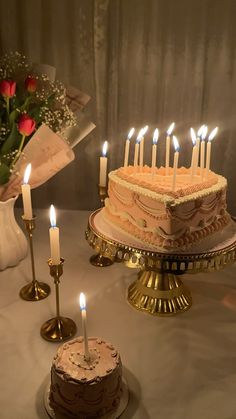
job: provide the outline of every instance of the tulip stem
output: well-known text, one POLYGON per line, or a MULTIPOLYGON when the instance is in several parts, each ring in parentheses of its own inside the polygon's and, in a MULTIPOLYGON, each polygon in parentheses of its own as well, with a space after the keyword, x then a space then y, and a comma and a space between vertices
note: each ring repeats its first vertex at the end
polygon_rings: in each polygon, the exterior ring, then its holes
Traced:
POLYGON ((18 159, 22 150, 26 136, 24 135, 22 135, 21 142, 18 150, 11 164, 10 168, 12 168, 18 159))
POLYGON ((6 108, 8 116, 9 116, 10 112, 10 98, 8 97, 6 97, 6 108))

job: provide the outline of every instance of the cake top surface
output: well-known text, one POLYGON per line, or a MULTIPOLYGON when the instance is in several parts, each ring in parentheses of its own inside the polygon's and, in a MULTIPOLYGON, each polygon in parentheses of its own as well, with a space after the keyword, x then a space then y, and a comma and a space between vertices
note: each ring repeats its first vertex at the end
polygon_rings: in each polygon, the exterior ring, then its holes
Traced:
POLYGON ((100 380, 104 377, 113 372, 121 362, 120 357, 118 352, 111 343, 107 343, 103 339, 91 337, 88 339, 88 343, 90 355, 90 360, 86 361, 84 358, 84 342, 83 337, 78 337, 60 346, 53 361, 53 366, 58 373, 61 374, 65 381, 71 381, 87 383, 92 383, 100 380))
POLYGON ((191 179, 191 169, 182 167, 177 170, 176 185, 175 191, 172 190, 173 173, 173 169, 169 167, 169 175, 165 176, 165 168, 163 167, 154 170, 154 176, 152 173, 152 168, 147 166, 141 167, 127 166, 129 167, 123 167, 109 173, 110 180, 114 180, 124 186, 128 187, 135 192, 142 192, 142 194, 164 202, 170 205, 181 203, 190 200, 205 196, 214 191, 216 192, 227 186, 227 180, 222 176, 218 175, 211 171, 206 179, 201 180, 200 174, 194 177, 194 180, 191 179))

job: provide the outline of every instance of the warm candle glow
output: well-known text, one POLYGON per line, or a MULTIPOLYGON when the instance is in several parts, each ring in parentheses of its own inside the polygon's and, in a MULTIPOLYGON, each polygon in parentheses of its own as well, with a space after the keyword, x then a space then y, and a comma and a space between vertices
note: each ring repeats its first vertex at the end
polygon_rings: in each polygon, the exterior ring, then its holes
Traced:
POLYGON ((197 133, 197 136, 200 137, 201 137, 202 132, 203 132, 205 125, 203 124, 199 129, 197 133))
POLYGON ((108 147, 108 143, 106 140, 103 145, 102 153, 103 157, 106 157, 108 147))
POLYGON ((137 137, 136 142, 140 143, 141 140, 143 136, 143 127, 139 132, 137 137))
POLYGON ((211 132, 209 135, 208 140, 208 141, 212 141, 216 135, 218 131, 218 127, 215 127, 211 132))
POLYGON ((193 145, 194 147, 196 144, 196 136, 195 132, 193 128, 190 128, 190 133, 193 145))
POLYGON ((167 131, 167 135, 170 136, 172 133, 175 126, 175 122, 172 122, 167 131))
POLYGON ((175 152, 179 152, 180 148, 178 140, 176 136, 173 136, 173 143, 175 150, 175 152))
POLYGON ((202 131, 201 136, 201 140, 203 140, 204 141, 207 135, 208 129, 207 125, 205 125, 202 131))
POLYGON ((135 131, 135 128, 131 128, 128 134, 127 138, 129 141, 132 137, 135 131))
POLYGON ((159 132, 158 128, 156 128, 153 135, 153 144, 157 144, 159 136, 159 132))
POLYGON ((56 213, 55 209, 53 205, 51 205, 50 208, 50 221, 51 227, 54 227, 52 228, 56 227, 56 213))
POLYGON ((144 136, 148 130, 148 129, 149 128, 147 124, 146 126, 142 128, 142 137, 144 137, 144 136))
POLYGON ((79 300, 80 309, 83 310, 87 309, 86 308, 86 299, 84 293, 82 293, 84 292, 80 293, 79 300))
POLYGON ((31 172, 31 163, 29 163, 26 168, 24 174, 24 178, 23 180, 24 184, 28 184, 31 172))

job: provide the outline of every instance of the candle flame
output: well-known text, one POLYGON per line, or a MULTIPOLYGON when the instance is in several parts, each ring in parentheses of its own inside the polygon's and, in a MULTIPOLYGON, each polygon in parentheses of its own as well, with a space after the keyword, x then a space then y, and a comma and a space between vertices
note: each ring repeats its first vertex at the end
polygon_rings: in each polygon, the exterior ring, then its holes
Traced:
POLYGON ((157 144, 159 136, 159 132, 158 128, 156 128, 153 135, 153 143, 156 144, 157 144))
POLYGON ((106 157, 108 147, 108 143, 106 140, 103 145, 103 147, 102 151, 103 157, 106 157))
POLYGON ((205 125, 203 130, 201 134, 201 140, 204 141, 207 135, 208 129, 209 128, 205 125))
POLYGON ((175 152, 178 152, 180 149, 179 143, 177 137, 175 136, 173 136, 173 142, 175 150, 175 152))
POLYGON ((190 128, 190 132, 193 145, 194 147, 196 144, 196 134, 193 128, 190 128))
POLYGON ((55 208, 52 204, 50 207, 50 219, 51 227, 56 227, 56 213, 55 208))
POLYGON ((149 128, 147 124, 146 126, 142 128, 142 136, 144 136, 148 130, 148 129, 149 128))
POLYGON ((201 137, 203 131, 205 127, 204 123, 199 129, 197 132, 197 136, 200 137, 201 137))
POLYGON ((138 142, 138 144, 141 140, 143 136, 143 127, 139 132, 137 137, 136 142, 138 142))
POLYGON ((129 139, 129 141, 132 137, 135 131, 135 128, 131 128, 128 134, 127 139, 129 139))
POLYGON ((167 135, 170 136, 172 133, 175 126, 175 122, 172 122, 167 131, 167 135))
POLYGON ((209 133, 208 141, 212 141, 213 139, 216 135, 218 131, 218 127, 216 127, 211 131, 210 135, 209 133))
POLYGON ((80 293, 79 300, 80 309, 83 310, 87 309, 86 308, 86 299, 84 293, 82 293, 84 292, 80 293))
POLYGON ((31 163, 29 163, 26 168, 24 174, 24 184, 28 184, 31 172, 31 163))

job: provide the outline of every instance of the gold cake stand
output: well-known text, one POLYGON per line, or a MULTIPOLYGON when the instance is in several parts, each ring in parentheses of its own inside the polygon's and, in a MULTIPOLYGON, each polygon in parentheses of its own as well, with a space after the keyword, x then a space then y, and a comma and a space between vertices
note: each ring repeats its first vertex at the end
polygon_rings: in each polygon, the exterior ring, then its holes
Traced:
POLYGON ((236 236, 228 245, 217 246, 217 250, 209 251, 202 253, 189 253, 175 254, 151 251, 136 247, 132 247, 127 243, 118 241, 101 232, 96 223, 96 218, 101 210, 100 208, 91 214, 86 232, 86 238, 91 247, 104 256, 109 258, 115 262, 123 262, 127 267, 140 269, 137 280, 129 286, 127 299, 130 304, 137 309, 153 315, 162 316, 168 316, 183 312, 187 310, 191 307, 192 303, 191 293, 181 280, 181 276, 186 273, 190 274, 202 272, 210 272, 221 269, 235 261, 236 257, 236 236))

